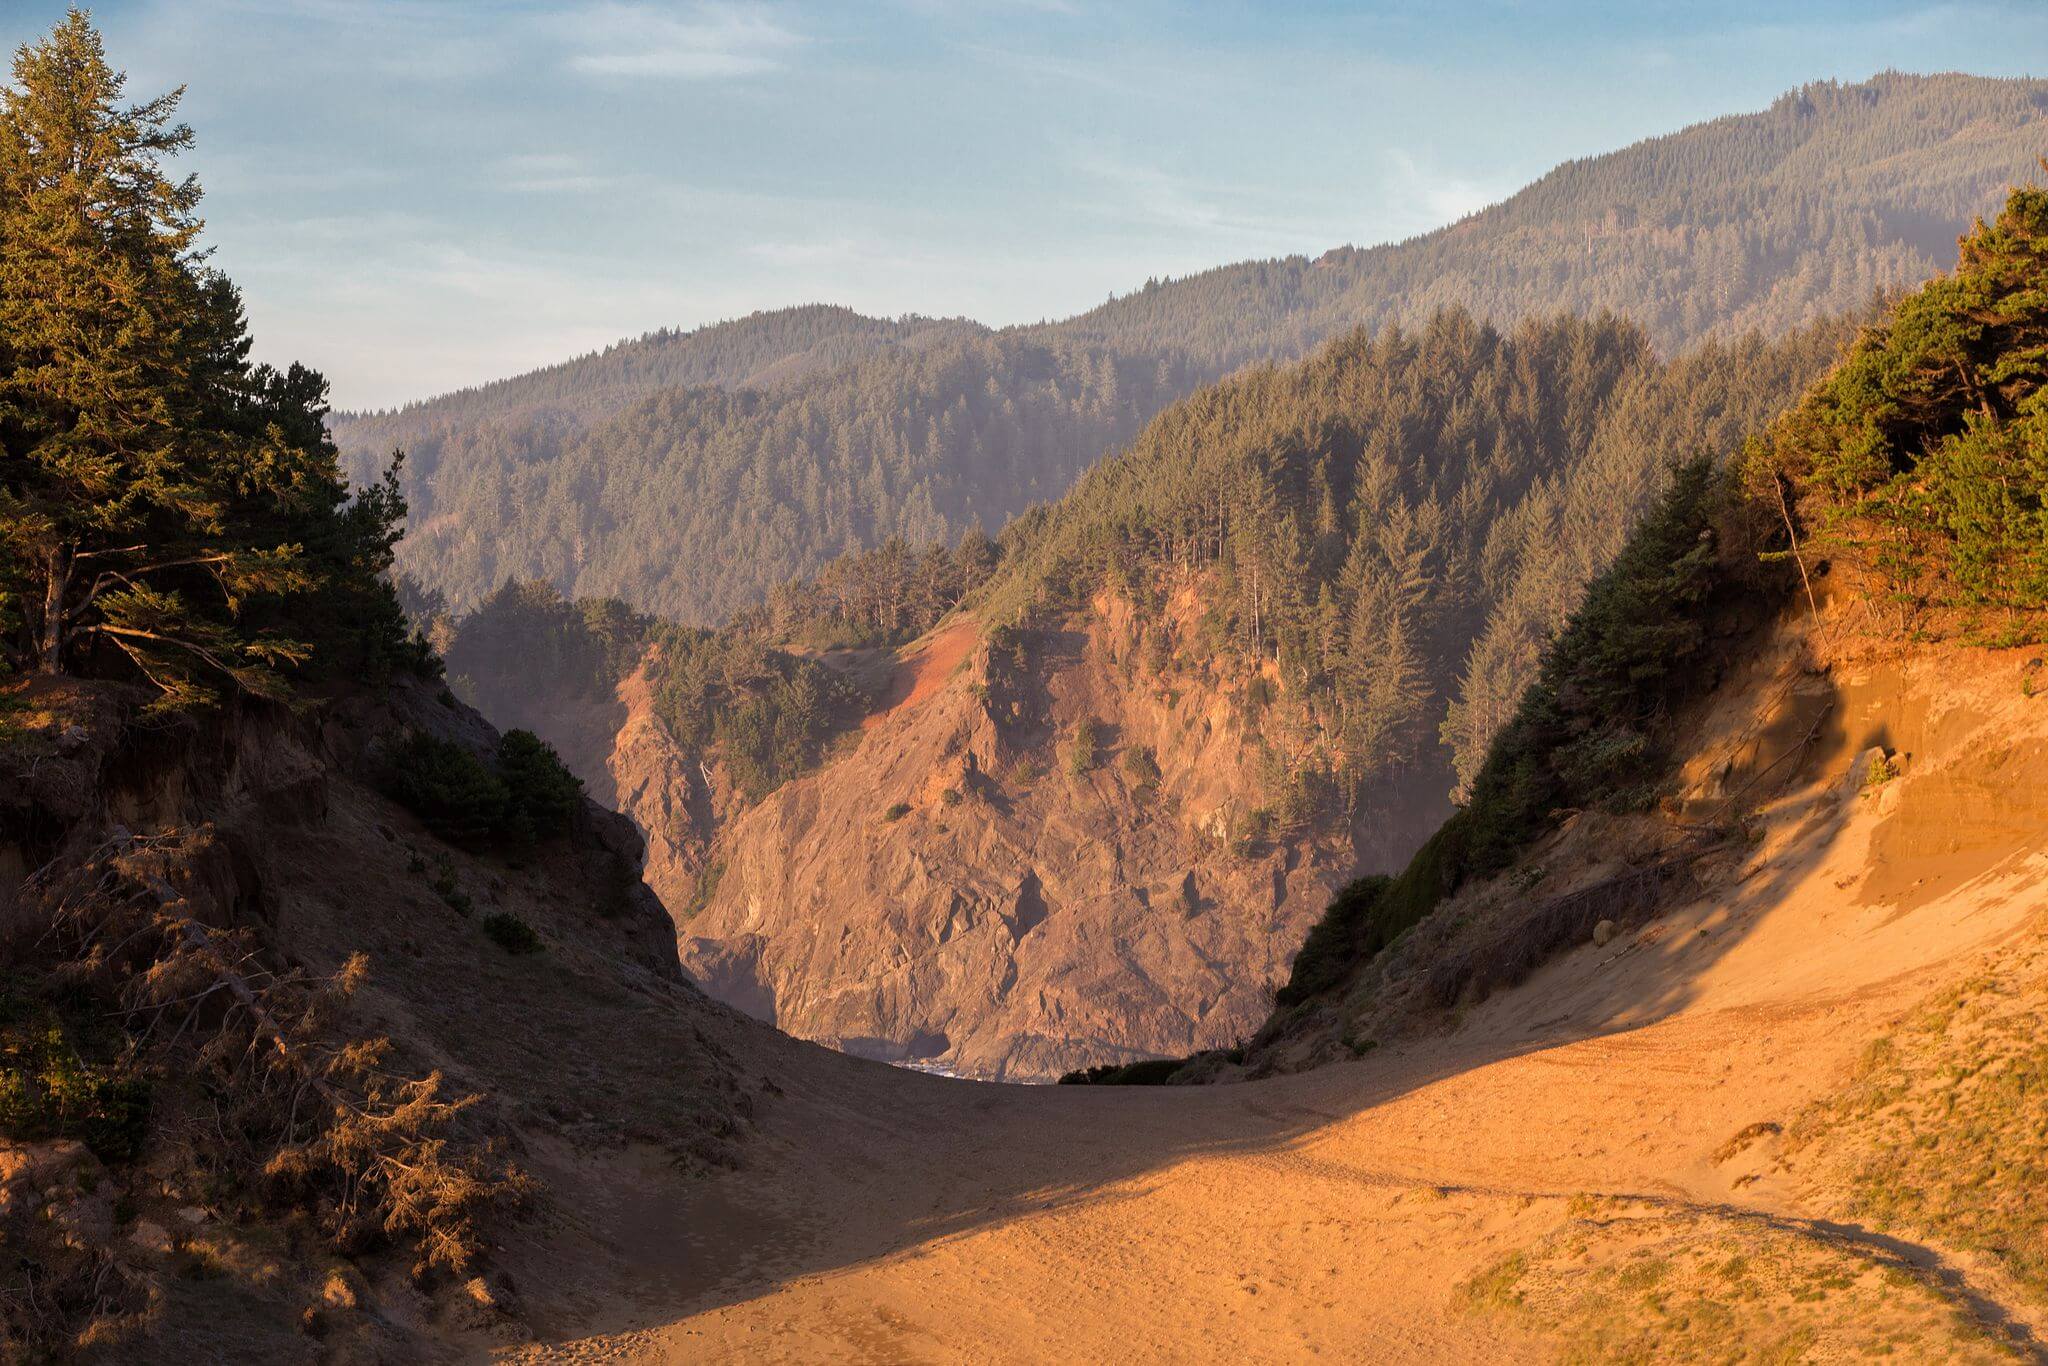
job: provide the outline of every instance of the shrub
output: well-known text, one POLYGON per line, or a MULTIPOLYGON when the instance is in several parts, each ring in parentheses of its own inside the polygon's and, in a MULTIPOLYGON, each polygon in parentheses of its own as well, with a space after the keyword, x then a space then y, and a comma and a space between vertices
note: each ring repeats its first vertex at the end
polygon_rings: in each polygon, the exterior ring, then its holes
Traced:
POLYGON ((908 815, 911 809, 908 804, 900 801, 891 805, 884 811, 883 816, 884 821, 892 823, 901 819, 908 815))
POLYGON ((1103 733, 1102 724, 1093 717, 1086 717, 1077 725, 1070 742, 1067 758, 1068 771, 1075 777, 1082 777, 1092 771, 1100 762, 1103 733))
POLYGON ((1187 1063, 1187 1059, 1167 1058, 1144 1060, 1127 1064, 1107 1064, 1071 1071, 1061 1076, 1059 1085, 1163 1085, 1187 1063))
POLYGON ((519 955, 539 952, 543 946, 539 937, 528 923, 514 913, 499 911, 488 915, 480 924, 486 936, 510 954, 519 955))
POLYGON ((468 747, 421 732, 411 732, 385 754, 385 786, 390 795, 412 812, 434 835, 457 844, 475 844, 489 838, 503 827, 509 812, 509 795, 504 783, 468 747))
POLYGON ((513 730, 503 735, 489 765, 466 746, 421 732, 412 732, 388 749, 383 758, 384 786, 389 795, 413 812, 432 833, 451 843, 473 847, 494 839, 521 845, 567 833, 581 797, 581 782, 564 767, 554 750, 529 731, 513 730))
POLYGON ((461 888, 451 860, 443 856, 437 862, 430 885, 440 899, 450 908, 466 918, 471 914, 474 908, 472 900, 461 888))
POLYGON ((1264 808, 1254 808, 1244 813, 1233 822, 1228 844, 1233 855, 1239 858, 1252 858, 1271 840, 1273 829, 1272 813, 1264 808))
POLYGON ((94 1027, 103 1012, 91 1009, 63 1010, 19 980, 0 982, 0 1136, 15 1140, 78 1139, 106 1162, 133 1160, 141 1154, 148 1123, 150 1090, 146 1081, 121 1069, 114 1041, 94 1027))
POLYGON ((501 736, 496 756, 498 773, 507 793, 506 835, 511 838, 546 839, 567 832, 582 797, 582 782, 567 770, 554 749, 528 730, 514 729, 501 736))
POLYGON ((1276 1005, 1288 1006, 1338 987, 1352 967, 1366 957, 1365 944, 1370 913, 1393 879, 1386 875, 1373 875, 1355 880, 1342 889, 1310 931, 1295 958, 1289 980, 1275 996, 1276 1005))
POLYGON ((1131 745, 1125 748, 1122 758, 1122 767, 1134 786, 1141 787, 1154 787, 1160 782, 1162 775, 1151 747, 1131 745))

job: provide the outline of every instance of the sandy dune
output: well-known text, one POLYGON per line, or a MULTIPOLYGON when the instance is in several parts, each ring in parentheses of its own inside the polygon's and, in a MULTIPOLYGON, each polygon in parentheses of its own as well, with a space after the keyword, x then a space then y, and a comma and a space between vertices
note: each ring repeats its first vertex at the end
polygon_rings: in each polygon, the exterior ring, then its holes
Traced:
MULTIPOLYGON (((562 1331, 522 1353, 535 1359, 609 1361, 1544 1360, 1552 1351, 1506 1317, 1466 1309, 1457 1284, 1556 1226, 1574 1196, 1629 1196, 1645 1206, 1868 1243, 1944 1277, 1960 1310, 2030 1347, 2048 1339, 2048 1323, 1989 1266, 1950 1250, 1819 1222, 1820 1202, 1783 1170, 1759 1180, 1723 1146, 1751 1124, 1788 1122, 1842 1080, 1865 1045, 1930 991, 2039 941, 2048 868, 2048 829, 1955 814, 1964 789, 1992 793, 2014 744, 2042 721, 1977 716, 1996 744, 1924 756, 1898 796, 1846 793, 1837 769, 1775 803, 1747 875, 1606 948, 1581 947, 1434 1037, 1307 1073, 1239 1085, 1187 1088, 1025 1088, 947 1081, 776 1042, 756 1062, 781 1088, 744 1169, 692 1185, 625 1158, 598 1174, 587 1226, 560 1232, 594 1250, 556 1299, 562 1331)), ((590 1182, 587 1167, 555 1178, 590 1182)))

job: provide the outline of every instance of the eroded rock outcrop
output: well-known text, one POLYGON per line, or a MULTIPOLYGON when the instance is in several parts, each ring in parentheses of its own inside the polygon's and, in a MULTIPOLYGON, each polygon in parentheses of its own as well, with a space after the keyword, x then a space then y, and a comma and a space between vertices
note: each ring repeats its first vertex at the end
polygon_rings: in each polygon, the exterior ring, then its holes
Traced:
POLYGON ((866 1056, 934 1065, 981 1077, 1040 1081, 1082 1064, 1229 1045, 1255 1029, 1308 926, 1358 866, 1397 864, 1447 809, 1439 792, 1418 796, 1410 813, 1359 821, 1335 810, 1277 829, 1259 743, 1261 683, 1189 670, 1163 674, 1143 660, 1139 633, 1113 600, 1066 629, 986 635, 974 620, 961 617, 905 653, 875 712, 819 767, 747 807, 715 761, 680 749, 655 717, 644 669, 619 689, 627 716, 605 765, 620 806, 648 836, 646 879, 677 917, 684 967, 709 993, 787 1031, 866 1056))

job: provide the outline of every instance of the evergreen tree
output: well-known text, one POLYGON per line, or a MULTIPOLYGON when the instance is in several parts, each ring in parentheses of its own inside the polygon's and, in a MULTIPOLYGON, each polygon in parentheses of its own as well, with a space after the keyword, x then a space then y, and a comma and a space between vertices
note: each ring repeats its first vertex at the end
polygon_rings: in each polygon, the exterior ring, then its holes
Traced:
POLYGON ((181 90, 131 105, 88 17, 74 8, 44 41, 20 48, 0 100, 0 629, 8 662, 54 675, 118 655, 159 689, 161 706, 191 705, 212 695, 211 679, 273 697, 285 687, 280 668, 304 665, 317 645, 347 640, 388 664, 406 636, 389 589, 380 583, 405 512, 393 474, 352 501, 325 431, 325 381, 309 370, 253 367, 238 295, 197 249, 199 188, 192 177, 174 178, 165 162, 192 145, 192 130, 174 120, 181 90))

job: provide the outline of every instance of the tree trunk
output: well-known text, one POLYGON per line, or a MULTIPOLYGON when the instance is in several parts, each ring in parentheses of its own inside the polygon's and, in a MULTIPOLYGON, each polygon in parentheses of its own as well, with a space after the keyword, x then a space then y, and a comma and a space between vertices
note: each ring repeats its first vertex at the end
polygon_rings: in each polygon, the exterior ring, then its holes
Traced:
POLYGON ((62 547, 49 551, 38 668, 38 672, 55 675, 62 672, 64 610, 72 569, 72 560, 62 547))

